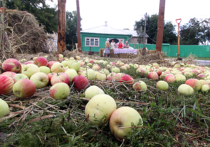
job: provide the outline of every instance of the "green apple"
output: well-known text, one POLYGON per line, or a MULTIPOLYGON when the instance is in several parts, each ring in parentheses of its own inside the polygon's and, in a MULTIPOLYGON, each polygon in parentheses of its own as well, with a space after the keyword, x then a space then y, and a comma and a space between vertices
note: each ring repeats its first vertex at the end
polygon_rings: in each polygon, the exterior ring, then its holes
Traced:
POLYGON ((81 66, 79 62, 75 62, 73 63, 72 63, 70 67, 71 69, 75 69, 77 72, 79 70, 81 66))
POLYGON ((68 66, 68 63, 70 63, 66 60, 62 61, 61 63, 64 67, 68 66))
POLYGON ((101 81, 105 81, 106 79, 106 74, 105 73, 96 71, 96 79, 101 81))
POLYGON ((51 71, 49 67, 45 66, 41 66, 40 68, 39 66, 40 72, 46 73, 44 74, 49 74, 51 71))
POLYGON ((95 80, 96 76, 96 72, 92 69, 88 69, 88 70, 81 73, 81 75, 85 76, 85 78, 86 76, 88 80, 95 80))
POLYGON ((114 99, 110 96, 105 94, 98 94, 91 98, 89 102, 87 104, 85 108, 85 114, 87 118, 91 123, 95 124, 102 125, 108 122, 109 119, 111 115, 116 109, 116 103, 114 99))
POLYGON ((207 93, 208 92, 210 88, 209 85, 205 84, 203 85, 202 86, 201 91, 205 93, 207 93))
POLYGON ((64 72, 64 67, 61 63, 57 62, 53 64, 51 68, 51 72, 55 73, 64 72))
POLYGON ((110 70, 115 73, 119 73, 120 71, 121 70, 117 67, 114 67, 110 70))
POLYGON ((8 105, 4 100, 0 99, 0 118, 8 114, 9 112, 9 106, 8 105))
POLYGON ((134 84, 133 85, 133 89, 135 90, 146 91, 147 90, 147 86, 145 82, 143 81, 139 81, 134 84))
POLYGON ((19 73, 13 76, 13 78, 15 84, 18 80, 25 79, 30 79, 24 74, 19 74, 19 73))
POLYGON ((186 82, 186 77, 184 75, 180 74, 176 74, 175 77, 175 81, 178 82, 186 82))
POLYGON ((68 69, 64 72, 69 76, 70 82, 72 82, 73 78, 78 75, 75 69, 68 69))
POLYGON ((29 79, 33 74, 34 74, 38 72, 40 72, 40 70, 38 66, 34 64, 26 64, 28 65, 24 65, 22 70, 22 74, 26 75, 29 79))
POLYGON ((96 95, 100 94, 104 94, 104 91, 100 88, 98 86, 92 85, 94 86, 91 86, 85 90, 85 97, 87 98, 91 98, 95 96, 96 95))
POLYGON ((186 96, 194 94, 194 89, 190 86, 186 84, 181 84, 178 88, 178 93, 185 95, 188 95, 186 96))
POLYGON ((156 88, 160 90, 165 90, 163 91, 168 90, 169 87, 167 82, 163 81, 158 81, 156 84, 156 88))
POLYGON ((100 70, 106 74, 106 75, 110 74, 109 70, 105 69, 100 70))
POLYGON ((36 73, 30 77, 30 81, 32 81, 37 89, 43 88, 43 87, 47 86, 48 82, 49 84, 49 79, 47 75, 48 74, 46 74, 42 72, 38 72, 36 73))
POLYGON ((57 83, 55 84, 50 88, 49 93, 50 96, 55 99, 62 99, 67 98, 70 93, 70 89, 68 85, 65 83, 57 83))
POLYGON ((124 139, 128 139, 127 138, 129 134, 132 129, 132 124, 139 128, 137 129, 140 130, 143 125, 143 121, 142 118, 138 112, 134 109, 130 107, 124 106, 119 108, 113 112, 110 118, 109 125, 111 131, 116 138, 121 141, 124 139))

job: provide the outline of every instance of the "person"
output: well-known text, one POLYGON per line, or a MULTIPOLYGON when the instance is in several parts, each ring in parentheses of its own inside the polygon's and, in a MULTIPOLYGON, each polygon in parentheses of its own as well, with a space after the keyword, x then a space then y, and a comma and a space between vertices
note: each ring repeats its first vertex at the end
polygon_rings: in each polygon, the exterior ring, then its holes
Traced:
POLYGON ((108 57, 108 54, 110 54, 110 47, 109 38, 107 38, 107 41, 105 43, 105 48, 104 52, 106 57, 108 57))
POLYGON ((125 44, 124 43, 124 48, 129 48, 129 44, 127 40, 125 44))
POLYGON ((123 47, 123 45, 121 41, 122 40, 119 40, 118 47, 120 49, 124 48, 123 47))
POLYGON ((112 40, 111 45, 111 49, 114 49, 115 48, 115 44, 114 40, 112 40))

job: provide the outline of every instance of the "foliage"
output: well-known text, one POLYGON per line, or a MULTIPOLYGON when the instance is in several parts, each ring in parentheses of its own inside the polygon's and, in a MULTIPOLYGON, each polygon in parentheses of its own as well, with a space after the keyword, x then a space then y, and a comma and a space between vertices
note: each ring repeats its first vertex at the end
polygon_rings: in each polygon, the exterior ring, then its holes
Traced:
MULTIPOLYGON (((148 41, 149 44, 153 44, 156 43, 157 32, 158 20, 158 15, 156 14, 154 14, 150 16, 147 16, 146 27, 146 32, 148 35, 149 36, 148 41)), ((175 29, 174 25, 170 22, 166 22, 168 23, 164 23, 163 43, 165 43, 176 44, 177 40, 176 34, 175 33, 175 29)), ((142 26, 144 29, 145 24, 145 20, 143 17, 140 21, 136 21, 135 23, 135 27, 134 28, 137 32, 139 34, 140 27, 142 26)))
MULTIPOLYGON (((66 45, 68 50, 72 50, 75 46, 75 43, 77 43, 77 34, 76 36, 77 32, 77 13, 76 11, 70 12, 67 11, 66 14, 66 45)), ((80 29, 81 31, 81 28, 80 29)))
POLYGON ((46 4, 46 0, 8 0, 6 4, 6 7, 10 9, 18 9, 22 11, 27 11, 35 16, 39 22, 41 24, 45 26, 45 31, 49 33, 52 33, 57 31, 57 13, 56 8, 52 8, 48 5, 46 4))
POLYGON ((210 41, 210 19, 208 18, 209 19, 200 20, 200 22, 197 18, 193 18, 186 24, 181 26, 180 28, 181 44, 184 45, 198 45, 199 43, 204 44, 206 44, 207 41, 210 41))

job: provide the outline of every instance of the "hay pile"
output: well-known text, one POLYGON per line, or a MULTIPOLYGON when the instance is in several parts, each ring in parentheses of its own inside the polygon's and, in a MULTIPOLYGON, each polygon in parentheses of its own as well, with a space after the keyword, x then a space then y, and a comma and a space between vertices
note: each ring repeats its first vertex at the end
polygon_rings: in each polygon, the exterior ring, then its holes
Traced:
POLYGON ((7 9, 5 13, 6 14, 0 14, 2 15, 4 19, 2 35, 0 52, 0 58, 6 58, 13 57, 15 52, 28 53, 49 52, 49 50, 46 42, 47 40, 47 35, 44 31, 44 30, 43 26, 39 26, 38 22, 33 15, 25 11, 11 10, 7 9))

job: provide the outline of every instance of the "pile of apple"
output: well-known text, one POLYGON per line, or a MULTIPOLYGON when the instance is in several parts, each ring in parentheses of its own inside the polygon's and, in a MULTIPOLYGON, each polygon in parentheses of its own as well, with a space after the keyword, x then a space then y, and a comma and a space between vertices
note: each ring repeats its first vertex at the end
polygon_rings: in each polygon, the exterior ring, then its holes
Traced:
MULTIPOLYGON (((177 89, 180 94, 187 95, 192 95, 196 91, 208 92, 210 88, 210 68, 206 67, 198 66, 192 64, 172 63, 170 67, 161 67, 156 63, 145 65, 131 64, 126 64, 120 61, 114 62, 110 62, 103 60, 89 59, 91 58, 86 57, 82 59, 78 56, 67 58, 60 54, 58 56, 58 61, 48 61, 46 57, 36 57, 31 61, 27 61, 23 58, 20 63, 18 60, 12 58, 5 60, 2 64, 2 68, 4 72, 0 75, 0 95, 8 95, 12 92, 17 98, 29 98, 33 96, 36 90, 50 85, 49 96, 55 99, 63 99, 68 97, 70 93, 70 87, 73 85, 78 91, 85 90, 85 95, 87 98, 91 98, 86 107, 85 113, 88 119, 92 122, 100 125, 103 124, 109 120, 110 128, 113 133, 119 140, 125 138, 126 134, 123 130, 129 132, 131 123, 125 124, 119 120, 125 120, 127 123, 127 118, 132 121, 137 122, 137 120, 133 120, 134 114, 138 119, 138 123, 141 117, 136 111, 130 108, 118 108, 121 110, 116 109, 116 104, 113 98, 108 95, 104 94, 103 90, 98 90, 98 88, 90 86, 89 80, 111 81, 122 82, 133 88, 134 90, 142 92, 147 90, 147 84, 142 80, 135 82, 131 75, 125 74, 127 70, 134 70, 141 77, 146 77, 151 80, 156 80, 156 88, 160 90, 166 90, 170 87, 168 83, 181 82, 183 83, 177 89), (129 113, 130 110, 133 114, 129 113), (128 115, 126 118, 123 116, 128 115)), ((7 115, 9 112, 9 108, 6 102, 0 99, 0 117, 7 115)))
POLYGON ((109 126, 111 131, 116 138, 121 141, 124 139, 126 139, 128 135, 132 128, 132 122, 139 130, 143 126, 143 122, 141 117, 139 113, 134 109, 130 107, 121 107, 117 109, 117 106, 115 100, 110 96, 106 94, 105 95, 103 90, 97 86, 91 86, 85 90, 85 97, 90 99, 85 108, 85 114, 87 118, 91 123, 99 125, 103 125, 107 123, 109 120, 109 126))

